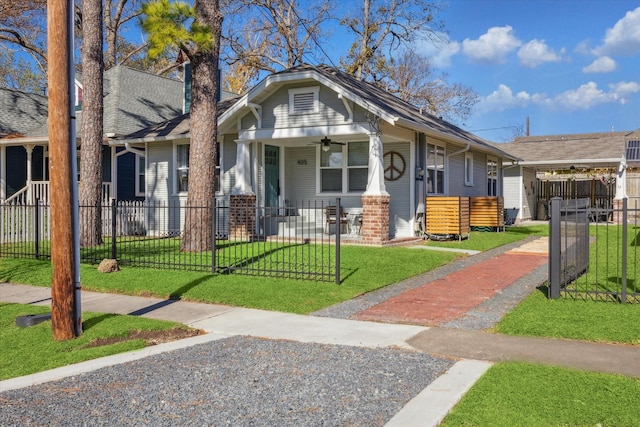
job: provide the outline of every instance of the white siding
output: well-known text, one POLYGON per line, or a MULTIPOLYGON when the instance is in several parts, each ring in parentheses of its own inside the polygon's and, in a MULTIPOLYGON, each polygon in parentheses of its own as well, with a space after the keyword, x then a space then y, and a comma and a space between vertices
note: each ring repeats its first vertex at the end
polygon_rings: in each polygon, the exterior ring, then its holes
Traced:
MULTIPOLYGON (((523 202, 521 219, 533 219, 536 215, 536 197, 535 193, 536 181, 536 177, 535 170, 530 168, 524 168, 524 175, 522 193, 522 198, 523 202)), ((545 218, 537 218, 541 220, 545 218)))
POLYGON ((514 208, 518 210, 518 218, 522 220, 522 213, 521 184, 522 180, 520 175, 522 166, 516 166, 512 167, 506 167, 502 169, 503 173, 503 181, 504 209, 510 209, 514 208))

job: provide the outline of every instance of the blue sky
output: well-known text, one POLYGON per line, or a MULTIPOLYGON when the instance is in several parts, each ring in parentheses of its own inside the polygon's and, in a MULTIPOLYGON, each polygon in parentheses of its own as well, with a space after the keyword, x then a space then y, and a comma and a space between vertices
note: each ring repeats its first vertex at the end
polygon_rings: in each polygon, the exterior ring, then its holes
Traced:
POLYGON ((640 128, 640 2, 623 0, 450 0, 441 13, 447 33, 440 36, 443 41, 437 47, 422 42, 417 49, 432 58, 435 65, 449 76, 448 81, 461 83, 474 89, 480 96, 480 101, 463 127, 486 139, 499 142, 513 138, 513 126, 523 126, 529 116, 531 135, 561 134, 635 130, 640 128))

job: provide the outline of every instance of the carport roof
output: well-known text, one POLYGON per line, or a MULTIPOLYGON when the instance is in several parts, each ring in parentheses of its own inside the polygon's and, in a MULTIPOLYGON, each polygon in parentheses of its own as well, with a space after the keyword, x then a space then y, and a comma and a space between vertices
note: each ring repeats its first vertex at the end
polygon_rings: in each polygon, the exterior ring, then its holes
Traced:
MULTIPOLYGON (((518 137, 513 142, 505 143, 495 143, 496 146, 521 159, 517 164, 532 166, 539 170, 554 169, 573 166, 581 168, 614 167, 618 165, 625 150, 627 141, 640 139, 640 130, 634 131, 555 135, 518 137)), ((633 166, 639 166, 635 161, 633 166)))

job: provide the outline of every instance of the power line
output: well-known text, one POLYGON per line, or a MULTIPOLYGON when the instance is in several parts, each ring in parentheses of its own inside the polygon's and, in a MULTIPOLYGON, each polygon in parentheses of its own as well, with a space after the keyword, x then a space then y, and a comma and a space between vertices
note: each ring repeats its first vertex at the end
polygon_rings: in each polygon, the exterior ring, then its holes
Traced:
MULTIPOLYGON (((311 36, 311 38, 316 46, 327 59, 330 64, 335 68, 338 68, 333 62, 330 56, 326 52, 317 40, 315 33, 310 31, 304 21, 298 14, 295 7, 291 6, 290 0, 284 0, 293 12, 296 17, 302 25, 311 36)), ((304 56, 304 51, 303 54, 304 56)))

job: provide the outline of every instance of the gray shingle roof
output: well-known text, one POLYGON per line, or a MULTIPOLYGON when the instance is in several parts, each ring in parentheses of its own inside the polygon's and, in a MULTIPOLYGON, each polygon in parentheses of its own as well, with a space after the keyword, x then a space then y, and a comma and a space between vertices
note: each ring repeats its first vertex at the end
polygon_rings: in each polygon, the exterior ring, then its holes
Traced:
MULTIPOLYGON (((443 137, 449 137, 464 143, 469 143, 495 153, 510 157, 507 153, 503 152, 500 147, 490 143, 475 135, 463 130, 456 126, 420 110, 389 93, 369 83, 360 80, 335 68, 324 65, 313 66, 304 64, 274 74, 274 76, 298 73, 315 72, 334 83, 344 88, 373 107, 405 122, 428 130, 443 137)), ((168 138, 187 134, 189 127, 189 116, 185 116, 126 136, 126 139, 138 139, 163 137, 168 138)), ((220 102, 218 109, 218 115, 222 114, 241 98, 234 98, 220 102)), ((265 91, 267 96, 271 91, 265 91)))
POLYGON ((626 132, 611 132, 578 134, 518 137, 513 142, 494 144, 502 149, 521 159, 523 164, 535 165, 541 168, 553 168, 559 165, 571 165, 575 163, 581 163, 585 166, 616 165, 624 152, 626 141, 630 139, 638 139, 639 132, 626 132))
POLYGON ((45 122, 47 117, 47 97, 40 95, 27 93, 15 90, 4 88, 0 88, 0 138, 8 136, 22 136, 45 122))
MULTIPOLYGON (((183 99, 183 86, 182 82, 140 71, 124 66, 117 66, 106 71, 104 75, 104 132, 106 136, 112 134, 116 136, 124 135, 159 122, 176 117, 182 113, 183 99)), ((46 98, 43 97, 45 102, 39 111, 41 115, 41 121, 30 127, 24 134, 28 137, 46 137, 48 133, 47 112, 46 98)), ((78 112, 76 116, 76 133, 80 135, 82 113, 78 112)), ((13 110, 14 121, 24 120, 25 116, 20 110, 13 110)), ((4 123, 4 119, 0 115, 0 125, 4 123)))

